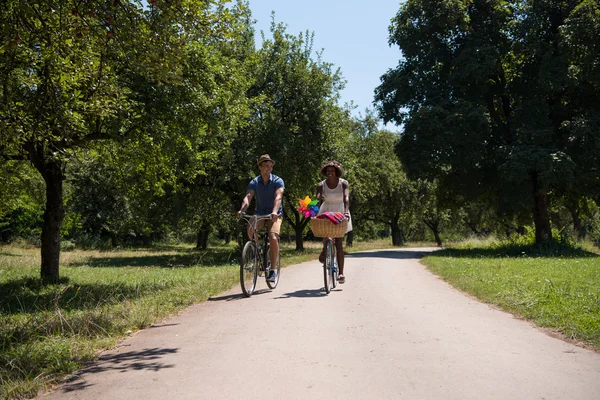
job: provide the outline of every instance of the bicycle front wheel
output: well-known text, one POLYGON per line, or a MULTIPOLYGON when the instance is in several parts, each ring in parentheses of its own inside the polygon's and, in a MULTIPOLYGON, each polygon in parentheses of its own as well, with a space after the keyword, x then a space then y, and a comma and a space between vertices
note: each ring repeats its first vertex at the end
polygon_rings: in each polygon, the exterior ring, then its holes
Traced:
POLYGON ((240 265, 240 282, 242 291, 247 298, 252 295, 256 287, 258 272, 258 262, 256 245, 252 242, 248 241, 243 248, 241 264, 240 265))
POLYGON ((330 293, 332 286, 332 278, 333 256, 333 245, 331 240, 328 240, 326 246, 325 257, 325 261, 323 271, 325 292, 328 294, 330 293))

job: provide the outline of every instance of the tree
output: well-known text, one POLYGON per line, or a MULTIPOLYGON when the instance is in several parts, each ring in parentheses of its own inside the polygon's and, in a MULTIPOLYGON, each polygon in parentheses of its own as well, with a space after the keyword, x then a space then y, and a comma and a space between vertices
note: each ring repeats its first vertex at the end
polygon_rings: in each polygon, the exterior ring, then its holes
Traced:
MULTIPOLYGON (((336 103, 343 83, 339 70, 321 59, 321 52, 313 58, 312 35, 307 33, 294 36, 287 33, 284 25, 274 23, 274 15, 271 27, 272 39, 264 39, 261 47, 257 52, 257 61, 253 84, 248 92, 253 105, 247 127, 241 131, 235 146, 237 154, 243 154, 242 159, 254 163, 260 154, 268 153, 276 162, 274 173, 282 177, 286 187, 284 195, 284 218, 295 230, 297 251, 303 249, 303 232, 308 222, 297 211, 298 199, 314 193, 320 165, 331 154, 330 149, 335 136, 341 135, 339 119, 342 113, 336 103)), ((245 188, 250 177, 250 172, 240 184, 245 188)))
POLYGON ((391 229, 393 245, 401 246, 406 240, 407 230, 416 216, 416 193, 414 185, 407 179, 400 161, 394 153, 394 147, 398 139, 397 135, 388 131, 382 130, 362 138, 359 145, 354 148, 356 164, 354 170, 352 188, 356 201, 355 218, 361 220, 369 220, 388 225, 391 229))
POLYGON ((417 200, 419 216, 423 222, 431 231, 434 237, 436 244, 441 247, 442 245, 441 233, 443 225, 449 222, 452 216, 449 208, 444 205, 444 197, 442 193, 439 193, 439 187, 436 180, 432 182, 420 180, 414 183, 417 189, 417 200))
POLYGON ((600 143, 600 76, 598 72, 599 37, 598 3, 594 1, 422 1, 410 0, 402 5, 390 28, 390 43, 398 45, 404 54, 398 66, 384 75, 376 94, 378 109, 385 121, 393 121, 405 128, 398 150, 410 176, 438 180, 443 190, 472 201, 495 193, 499 203, 515 203, 530 209, 538 243, 552 236, 548 207, 552 194, 559 189, 573 191, 576 187, 582 196, 598 193, 598 168, 592 161, 600 143))
MULTIPOLYGON (((29 1, 7 0, 0 9, 0 42, 5 44, 0 50, 0 153, 4 159, 28 159, 44 179, 46 188, 46 203, 42 233, 41 276, 47 282, 59 281, 60 229, 64 217, 63 188, 66 166, 71 160, 75 150, 99 140, 119 141, 138 148, 141 155, 160 159, 160 150, 189 148, 209 134, 210 124, 198 122, 198 117, 176 130, 174 123, 177 115, 187 116, 201 108, 204 115, 223 116, 229 108, 217 106, 219 102, 189 103, 190 97, 174 96, 175 89, 184 86, 186 94, 198 93, 227 81, 231 75, 226 64, 219 64, 217 71, 210 62, 212 55, 219 52, 219 44, 235 41, 240 29, 232 13, 219 5, 220 1, 178 0, 154 4, 144 10, 139 2, 125 1, 90 2, 68 1, 29 1), (181 100, 170 105, 169 113, 155 113, 160 98, 181 100), (196 57, 196 63, 205 66, 191 74, 186 68, 196 57), (202 81, 195 80, 193 75, 208 78, 202 81)), ((215 92, 203 93, 203 99, 215 98, 215 92)), ((217 92, 217 97, 222 106, 227 100, 217 92)))

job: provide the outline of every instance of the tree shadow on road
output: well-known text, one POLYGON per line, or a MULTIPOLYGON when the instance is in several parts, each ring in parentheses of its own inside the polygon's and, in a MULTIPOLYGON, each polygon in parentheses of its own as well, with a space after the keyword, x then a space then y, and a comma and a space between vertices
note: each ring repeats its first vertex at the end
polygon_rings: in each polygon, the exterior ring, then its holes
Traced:
POLYGON ((78 372, 76 376, 66 382, 65 386, 61 390, 64 392, 71 392, 84 389, 92 385, 85 379, 84 375, 87 375, 111 370, 115 371, 124 372, 132 370, 149 370, 156 371, 167 368, 173 368, 174 364, 165 364, 157 361, 166 354, 174 354, 179 350, 175 348, 151 348, 140 351, 133 351, 115 354, 107 354, 102 356, 78 372))
POLYGON ((90 257, 84 260, 73 261, 65 265, 72 267, 81 267, 83 266, 96 268, 109 267, 147 267, 170 268, 186 268, 198 266, 207 267, 213 267, 231 262, 236 258, 230 253, 226 254, 216 252, 210 253, 186 252, 188 253, 174 254, 132 255, 134 256, 125 255, 119 256, 110 255, 90 257))
POLYGON ((345 258, 375 258, 398 259, 417 259, 432 254, 432 251, 428 249, 426 250, 413 249, 409 250, 383 250, 363 252, 345 254, 345 258))
POLYGON ((533 258, 546 258, 550 257, 573 258, 594 258, 599 257, 599 255, 576 246, 549 241, 549 243, 543 243, 540 245, 523 245, 505 244, 487 247, 461 248, 449 248, 430 254, 434 257, 473 258, 520 258, 524 257, 533 258))

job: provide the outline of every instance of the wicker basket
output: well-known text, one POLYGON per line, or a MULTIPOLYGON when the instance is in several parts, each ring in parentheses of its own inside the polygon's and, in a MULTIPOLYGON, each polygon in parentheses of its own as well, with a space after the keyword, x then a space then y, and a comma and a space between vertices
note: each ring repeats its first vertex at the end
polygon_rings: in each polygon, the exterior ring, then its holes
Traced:
POLYGON ((346 219, 338 224, 335 224, 328 219, 318 218, 311 218, 310 226, 313 233, 316 237, 320 237, 324 238, 329 237, 336 238, 343 237, 346 232, 348 221, 346 219))

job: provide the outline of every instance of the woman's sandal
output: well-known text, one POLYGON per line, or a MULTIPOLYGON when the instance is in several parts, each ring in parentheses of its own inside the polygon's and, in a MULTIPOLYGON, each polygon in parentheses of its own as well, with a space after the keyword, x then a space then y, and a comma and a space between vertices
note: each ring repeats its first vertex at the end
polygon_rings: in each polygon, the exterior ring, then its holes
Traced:
POLYGON ((341 284, 345 283, 345 276, 342 275, 338 277, 338 282, 341 284))

